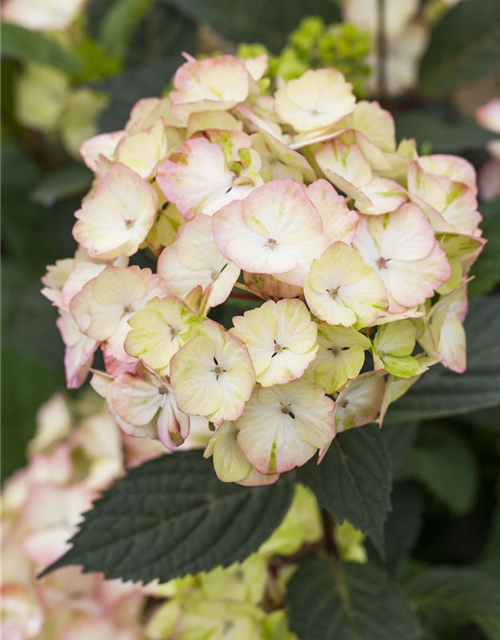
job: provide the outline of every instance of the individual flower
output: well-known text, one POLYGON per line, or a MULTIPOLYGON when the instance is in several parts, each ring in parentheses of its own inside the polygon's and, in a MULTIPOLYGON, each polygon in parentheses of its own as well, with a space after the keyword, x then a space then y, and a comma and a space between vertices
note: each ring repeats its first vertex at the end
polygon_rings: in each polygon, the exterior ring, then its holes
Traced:
POLYGON ((313 259, 318 256, 331 244, 323 231, 323 225, 321 217, 307 195, 306 187, 290 179, 272 181, 257 188, 244 201, 234 201, 222 208, 213 218, 213 227, 215 240, 222 254, 244 270, 253 273, 262 273, 274 275, 278 280, 286 283, 301 286, 313 259))
POLYGON ((315 181, 307 187, 307 194, 310 199, 318 211, 323 221, 323 229, 325 234, 331 243, 341 241, 347 244, 351 243, 355 236, 359 217, 356 211, 349 209, 346 203, 345 198, 337 194, 333 186, 325 180, 321 179, 315 181))
POLYGON ((228 202, 246 197, 255 186, 262 183, 259 173, 261 163, 259 155, 251 147, 251 139, 246 133, 235 131, 212 130, 206 132, 206 137, 191 137, 177 153, 170 155, 158 169, 157 183, 167 199, 175 204, 188 219, 199 213, 212 215, 228 202))
POLYGON ((416 204, 404 204, 396 211, 384 216, 361 216, 354 244, 365 262, 375 269, 384 282, 390 304, 389 311, 397 313, 420 304, 433 295, 435 291, 449 278, 451 271, 446 255, 437 242, 432 228, 422 210, 416 204))
POLYGON ((310 132, 330 127, 347 115, 355 108, 355 98, 352 92, 352 85, 346 82, 343 75, 334 69, 307 70, 300 78, 292 80, 276 92, 274 106, 277 116, 284 122, 290 125, 298 132, 310 132))
POLYGON ((91 257, 111 260, 123 255, 128 256, 135 254, 154 223, 158 204, 155 189, 129 168, 121 164, 115 164, 98 184, 88 199, 83 202, 82 207, 75 215, 77 219, 73 232, 76 240, 87 249, 91 257))
POLYGON ((437 303, 433 306, 424 322, 425 326, 425 334, 419 337, 419 341, 430 357, 434 357, 446 367, 457 373, 463 373, 466 368, 466 337, 463 325, 468 308, 466 284, 465 283, 454 291, 440 298, 437 303))
POLYGON ((304 284, 304 292, 306 300, 311 310, 317 317, 331 325, 360 328, 373 324, 387 308, 387 298, 383 281, 374 269, 363 261, 357 250, 341 242, 335 242, 321 256, 313 262, 304 284))
POLYGON ((415 347, 417 331, 414 323, 410 320, 402 320, 395 322, 386 324, 379 327, 373 342, 374 365, 375 369, 385 369, 387 372, 399 377, 413 377, 417 372, 419 368, 418 360, 412 356, 415 347))
MULTIPOLYGON (((477 199, 475 193, 475 180, 472 188, 463 182, 458 182, 443 175, 435 174, 428 171, 423 167, 437 168, 437 163, 424 162, 422 166, 421 160, 412 162, 408 171, 408 189, 411 200, 420 206, 428 217, 437 232, 457 232, 465 234, 474 234, 482 218, 477 209, 477 199)), ((460 162, 458 171, 454 166, 454 171, 463 178, 463 166, 460 162)), ((465 180, 471 177, 465 175, 465 180)), ((452 164, 448 162, 448 167, 452 164)))
POLYGON ((255 370, 257 382, 265 387, 290 382, 300 377, 314 358, 318 348, 316 340, 317 334, 317 326, 311 319, 310 313, 304 303, 298 300, 282 300, 276 303, 270 300, 258 308, 248 311, 244 315, 233 318, 234 329, 230 331, 242 340, 248 348, 255 370))
POLYGON ((197 316, 180 300, 174 297, 156 298, 149 301, 146 306, 135 313, 128 322, 131 328, 125 340, 125 350, 129 355, 141 359, 144 364, 153 369, 160 371, 167 368, 173 355, 188 341, 193 337, 202 324, 202 320, 197 316))
POLYGON ((210 320, 204 322, 202 335, 194 337, 175 354, 170 363, 171 381, 179 407, 185 413, 204 416, 217 425, 225 420, 234 421, 241 415, 246 401, 250 398, 255 382, 255 373, 247 348, 241 340, 231 333, 225 331, 222 326, 210 320))
POLYGON ((140 364, 134 374, 126 372, 113 379, 102 374, 96 374, 97 380, 92 384, 107 400, 108 408, 118 424, 126 434, 136 437, 157 439, 170 451, 183 444, 189 434, 190 428, 190 416, 180 411, 173 390, 166 380, 154 374, 140 364))
POLYGON ((158 261, 158 272, 163 278, 167 286, 169 294, 184 299, 195 289, 199 287, 207 294, 207 306, 213 307, 223 303, 229 295, 240 275, 240 269, 221 254, 215 242, 212 231, 212 223, 210 217, 200 215, 182 226, 179 230, 173 243, 164 249, 158 261))
POLYGON ((247 99, 250 89, 251 79, 243 60, 227 55, 199 61, 190 57, 177 71, 174 77, 174 91, 170 92, 170 98, 173 114, 183 122, 187 122, 189 115, 194 112, 217 110, 228 110, 247 99))
POLYGON ((240 417, 236 420, 235 425, 238 430, 237 443, 251 464, 262 474, 282 473, 307 462, 317 451, 326 449, 335 435, 333 415, 334 402, 325 395, 322 388, 302 379, 286 384, 265 388, 257 386, 240 417))
POLYGON ((124 362, 131 362, 135 361, 124 350, 124 342, 126 335, 130 329, 128 322, 133 313, 143 307, 151 298, 168 295, 165 283, 160 276, 153 275, 150 269, 140 269, 136 266, 125 268, 109 266, 101 274, 86 284, 81 291, 71 300, 70 310, 81 331, 87 336, 101 342, 106 342, 104 349, 106 354, 124 362))
POLYGON ((246 486, 271 484, 277 481, 279 474, 265 475, 261 474, 254 469, 240 448, 237 442, 238 430, 234 424, 230 422, 223 422, 217 429, 212 437, 205 450, 204 457, 212 457, 215 471, 219 479, 224 482, 235 482, 246 486))
POLYGON ((354 199, 356 209, 366 214, 379 215, 393 211, 407 200, 406 190, 394 180, 374 175, 372 168, 358 144, 348 145, 337 139, 328 143, 316 153, 315 157, 320 168, 331 182, 348 196, 354 199))
POLYGON ((365 351, 370 349, 371 345, 369 338, 354 329, 340 326, 331 326, 322 322, 318 327, 318 342, 319 348, 316 356, 309 366, 306 374, 307 378, 324 388, 329 395, 344 386, 347 381, 358 376, 365 361, 365 351))

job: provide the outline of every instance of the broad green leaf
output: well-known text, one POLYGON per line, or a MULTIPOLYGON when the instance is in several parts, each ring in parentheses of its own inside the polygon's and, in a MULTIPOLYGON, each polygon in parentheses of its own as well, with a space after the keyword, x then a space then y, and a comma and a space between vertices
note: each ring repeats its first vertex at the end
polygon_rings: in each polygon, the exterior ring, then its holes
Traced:
POLYGON ((399 586, 391 581, 383 570, 373 565, 322 560, 316 556, 310 556, 301 561, 287 588, 287 609, 291 629, 296 632, 301 640, 418 640, 421 636, 420 626, 412 611, 408 602, 399 586))
POLYGON ((457 154, 467 150, 484 148, 487 142, 495 138, 496 134, 480 127, 472 120, 453 122, 427 111, 411 110, 395 114, 397 135, 399 140, 406 138, 416 138, 420 150, 425 148, 427 153, 450 153, 457 154))
POLYGON ((31 193, 31 197, 33 201, 48 207, 59 201, 71 196, 82 195, 90 188, 93 178, 93 174, 83 165, 77 163, 73 163, 56 170, 42 179, 31 193))
POLYGON ((476 78, 498 69, 498 61, 500 57, 500 0, 468 0, 458 4, 449 11, 433 30, 428 48, 421 62, 420 73, 420 87, 427 96, 446 95, 458 87, 476 78))
POLYGON ((6 23, 1 23, 2 56, 25 62, 36 62, 54 67, 72 74, 78 74, 84 72, 84 65, 82 59, 73 51, 62 46, 59 42, 47 35, 26 29, 17 25, 6 23))
POLYGON ((393 424, 389 423, 382 426, 381 433, 384 439, 392 461, 392 472, 394 477, 400 474, 405 475, 405 466, 416 439, 419 428, 418 423, 398 424, 393 424))
POLYGON ((431 614, 436 610, 446 611, 459 626, 464 622, 474 622, 480 626, 487 637, 491 640, 498 640, 500 629, 500 580, 481 570, 469 568, 441 567, 443 568, 429 568, 411 581, 406 588, 406 592, 417 610, 423 614, 431 614))
POLYGON ((477 298, 471 301, 465 325, 467 336, 467 371, 463 374, 456 374, 439 365, 434 366, 400 399, 391 405, 385 420, 386 424, 462 414, 485 408, 500 405, 500 342, 498 338, 500 334, 500 295, 477 298))
POLYGON ((248 488, 233 484, 224 484, 216 478, 211 461, 204 460, 200 451, 190 451, 166 455, 145 463, 114 483, 86 514, 79 531, 71 541, 73 546, 63 557, 46 570, 44 574, 58 568, 70 565, 82 565, 85 572, 101 572, 108 578, 149 582, 158 578, 162 582, 182 576, 210 570, 220 565, 225 567, 242 560, 260 547, 281 522, 289 507, 293 496, 293 485, 285 480, 270 486, 248 488))
POLYGON ((123 57, 125 53, 134 31, 140 21, 151 7, 155 0, 116 0, 106 13, 100 26, 100 41, 105 51, 112 56, 123 57))
POLYGON ((306 8, 302 0, 276 0, 272 2, 264 0, 205 0, 167 0, 167 2, 185 14, 202 23, 206 23, 222 36, 238 42, 261 42, 267 46, 273 51, 278 51, 286 44, 286 35, 296 27, 306 11, 308 15, 320 15, 328 23, 340 21, 340 12, 335 3, 328 0, 309 0, 306 8))
POLYGON ((423 507, 420 488, 414 483, 404 482, 395 485, 391 496, 392 508, 386 521, 384 533, 387 552, 386 566, 391 570, 395 570, 401 561, 406 558, 416 544, 422 524, 422 515, 423 507))
POLYGON ((478 488, 479 474, 476 460, 473 451, 464 438, 449 428, 429 428, 424 431, 422 440, 413 451, 407 466, 408 474, 419 481, 441 501, 456 515, 462 515, 470 511, 474 504, 478 488))
POLYGON ((369 535, 381 555, 384 555, 383 527, 390 507, 391 477, 391 460, 382 435, 377 427, 372 424, 367 426, 346 431, 337 435, 323 461, 318 466, 316 460, 312 460, 297 471, 297 479, 312 489, 321 508, 325 508, 332 513, 339 522, 347 520, 357 529, 361 530, 369 535))
POLYGON ((483 230, 483 235, 488 241, 472 270, 473 279, 469 286, 469 295, 475 296, 490 293, 500 282, 500 199, 494 202, 481 206, 481 212, 486 214, 486 210, 492 210, 490 214, 485 216, 481 226, 483 230))

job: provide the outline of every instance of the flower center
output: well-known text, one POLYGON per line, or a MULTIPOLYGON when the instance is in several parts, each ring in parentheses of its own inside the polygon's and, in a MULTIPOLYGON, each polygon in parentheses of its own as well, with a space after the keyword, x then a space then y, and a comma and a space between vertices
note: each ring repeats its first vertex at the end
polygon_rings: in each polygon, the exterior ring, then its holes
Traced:
POLYGON ((338 295, 339 291, 339 287, 338 287, 334 289, 327 289, 327 292, 332 296, 330 297, 334 298, 338 295))
POLYGON ((159 387, 158 388, 158 392, 160 395, 164 395, 168 393, 168 391, 167 387, 163 386, 159 387))
POLYGON ((211 277, 212 281, 216 281, 218 278, 220 274, 219 272, 215 271, 213 271, 211 275, 211 277))
POLYGON ((278 244, 277 240, 273 238, 268 238, 267 242, 267 246, 271 249, 274 250, 274 249, 278 244))
POLYGON ((346 408, 348 406, 349 402, 347 399, 345 399, 339 403, 342 408, 346 408))
POLYGON ((288 415, 293 419, 295 419, 295 416, 291 410, 289 406, 281 405, 281 413, 287 415, 288 415))
POLYGON ((381 268, 386 268, 387 264, 387 259, 383 258, 385 257, 380 257, 377 262, 378 266, 381 268))
POLYGON ((173 339, 177 336, 179 332, 176 328, 172 327, 170 329, 170 335, 172 339, 173 339))

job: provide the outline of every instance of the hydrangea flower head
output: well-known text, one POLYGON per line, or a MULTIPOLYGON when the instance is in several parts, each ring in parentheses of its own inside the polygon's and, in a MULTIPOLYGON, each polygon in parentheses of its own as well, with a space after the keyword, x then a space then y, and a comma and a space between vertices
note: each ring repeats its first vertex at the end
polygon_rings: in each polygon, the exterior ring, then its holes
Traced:
MULTIPOLYGON (((212 459, 219 480, 247 485, 272 484, 284 473, 317 456, 320 461, 337 433, 382 419, 388 407, 437 361, 457 372, 465 370, 465 319, 469 270, 484 246, 477 207, 477 183, 473 167, 464 159, 442 154, 419 156, 414 140, 396 142, 395 120, 377 102, 357 101, 348 82, 337 69, 318 69, 280 83, 274 94, 262 79, 269 59, 258 52, 245 60, 229 55, 197 60, 188 56, 175 75, 172 91, 163 97, 145 97, 135 105, 123 130, 98 135, 84 143, 80 153, 96 179, 76 216, 74 236, 80 245, 75 257, 50 266, 44 280, 44 294, 59 310, 58 324, 65 343, 68 387, 83 385, 97 351, 103 351, 104 371, 94 373, 93 385, 106 400, 110 414, 125 433, 144 439, 157 439, 168 451, 182 445, 193 429, 204 433, 205 457, 212 459)), ((195 602, 183 624, 198 614, 195 602)), ((485 121, 492 115, 486 110, 477 115, 485 121)))

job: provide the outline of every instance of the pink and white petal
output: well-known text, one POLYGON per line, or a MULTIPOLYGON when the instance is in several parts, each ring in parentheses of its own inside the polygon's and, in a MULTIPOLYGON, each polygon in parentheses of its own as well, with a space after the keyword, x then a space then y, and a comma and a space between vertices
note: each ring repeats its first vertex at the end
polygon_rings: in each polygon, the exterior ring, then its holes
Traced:
POLYGON ((421 156, 418 161, 419 166, 429 173, 445 177, 455 182, 459 182, 464 184, 470 188, 474 194, 477 194, 476 172, 474 166, 465 159, 458 156, 443 154, 435 154, 433 155, 421 156))
POLYGON ((386 268, 379 272, 386 285, 388 291, 396 303, 406 308, 414 307, 422 303, 428 298, 433 296, 435 291, 448 279, 451 273, 450 265, 445 254, 436 242, 428 256, 419 260, 407 261, 400 259, 394 259, 389 261, 386 268))
POLYGON ((80 153, 86 166, 98 175, 102 167, 102 158, 113 161, 115 150, 118 144, 126 135, 125 130, 115 131, 115 132, 100 134, 85 141, 80 147, 80 153))
POLYGON ((379 215, 390 212, 395 210, 408 200, 408 196, 406 190, 395 181, 386 178, 374 177, 368 184, 359 188, 363 195, 369 200, 371 204, 367 206, 364 197, 361 201, 356 200, 355 205, 361 213, 372 215, 379 215))
POLYGON ((132 375, 128 373, 124 373, 114 380, 109 392, 109 397, 115 411, 121 419, 134 426, 141 427, 149 424, 153 419, 161 406, 163 398, 158 389, 158 385, 155 385, 137 375, 132 375))
POLYGON ((323 179, 315 181, 307 187, 307 192, 309 197, 321 216, 323 223, 323 231, 331 243, 341 241, 350 244, 355 237, 358 224, 359 217, 355 210, 349 210, 344 197, 340 196, 329 182, 323 179))

